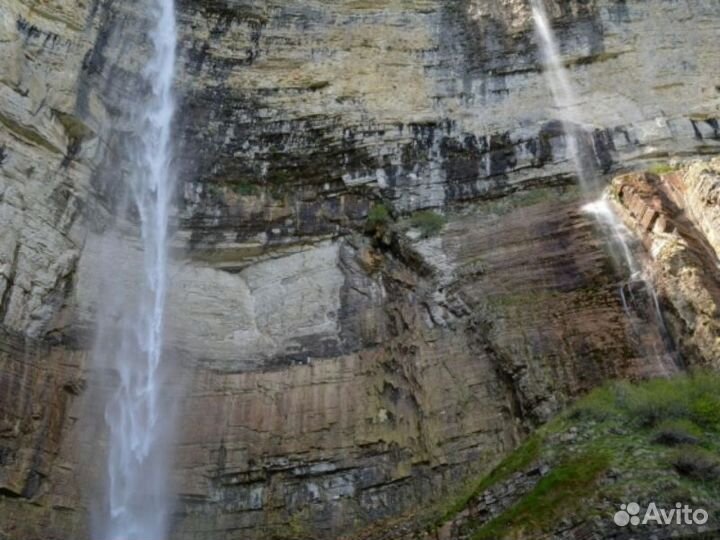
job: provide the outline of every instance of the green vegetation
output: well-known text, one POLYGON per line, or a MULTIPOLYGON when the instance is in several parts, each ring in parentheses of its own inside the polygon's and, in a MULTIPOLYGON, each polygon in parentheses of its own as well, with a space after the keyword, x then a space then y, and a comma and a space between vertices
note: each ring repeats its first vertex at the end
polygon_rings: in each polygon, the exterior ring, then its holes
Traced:
POLYGON ((658 175, 662 175, 670 173, 676 171, 678 167, 675 167, 666 162, 664 163, 657 163, 652 165, 648 168, 648 172, 658 175))
POLYGON ((211 197, 217 199, 221 199, 224 194, 222 187, 215 183, 209 183, 204 185, 205 193, 211 197))
POLYGON ((297 180, 298 174, 291 170, 280 167, 271 167, 267 174, 267 180, 271 185, 278 186, 283 186, 287 184, 290 184, 297 180))
POLYGON ((260 190, 258 186, 254 184, 243 182, 237 182, 229 185, 233 192, 240 196, 255 196, 259 194, 260 190))
POLYGON ((271 511, 273 517, 277 520, 275 525, 272 525, 264 529, 262 536, 263 540, 313 540, 314 536, 309 525, 310 521, 310 512, 306 509, 291 514, 284 525, 280 524, 285 517, 282 513, 271 511))
POLYGON ((433 211, 421 211, 416 213, 410 218, 410 222, 413 227, 420 230, 423 238, 428 238, 437 234, 441 231, 446 222, 445 217, 433 211))
POLYGON ((689 420, 684 419, 678 420, 668 420, 661 423, 656 430, 653 442, 670 446, 685 444, 697 444, 702 435, 702 431, 696 424, 689 420))
POLYGON ((720 374, 712 373, 699 373, 670 379, 656 379, 637 385, 626 382, 619 382, 594 391, 572 409, 571 414, 587 416, 601 421, 610 417, 624 417, 636 426, 645 428, 657 426, 661 421, 674 420, 686 420, 708 430, 720 431, 720 374))
POLYGON ((521 527, 533 530, 542 530, 553 524, 565 513, 577 506, 600 474, 606 470, 610 462, 608 455, 598 451, 584 453, 572 458, 553 469, 547 476, 541 479, 533 490, 518 503, 480 529, 472 536, 473 540, 497 539, 499 535, 516 527, 521 527))
POLYGON ((386 206, 382 203, 379 203, 372 206, 368 213, 366 224, 366 231, 370 233, 381 234, 389 225, 392 220, 390 212, 386 206))
POLYGON ((672 457, 671 462, 674 468, 682 475, 698 481, 717 481, 720 477, 720 458, 714 453, 700 447, 687 445, 678 449, 672 457))
POLYGON ((300 511, 292 515, 288 524, 288 529, 289 537, 295 540, 308 539, 313 537, 307 529, 306 525, 309 520, 309 511, 300 511))
POLYGON ((445 505, 438 508, 435 513, 439 516, 436 521, 436 525, 440 525, 451 519, 468 505, 471 500, 492 486, 505 480, 515 472, 525 469, 539 458, 542 439, 538 436, 533 436, 522 445, 503 461, 485 477, 477 481, 469 483, 460 495, 445 505))
POLYGON ((237 180, 239 181, 227 181, 219 183, 207 183, 205 189, 210 197, 220 200, 226 200, 228 195, 232 193, 240 197, 255 196, 259 195, 262 192, 260 186, 244 181, 237 180))
POLYGON ((489 521, 471 521, 462 526, 472 540, 510 538, 522 531, 523 537, 542 536, 563 521, 577 524, 609 519, 622 501, 635 500, 639 502, 653 501, 671 506, 678 501, 690 501, 714 514, 720 511, 720 430, 720 373, 699 372, 668 379, 657 379, 639 383, 613 382, 595 390, 540 429, 488 475, 471 483, 453 499, 435 509, 431 528, 437 528, 480 500, 487 490, 509 480, 516 473, 526 473, 543 463, 550 470, 512 504, 489 521))

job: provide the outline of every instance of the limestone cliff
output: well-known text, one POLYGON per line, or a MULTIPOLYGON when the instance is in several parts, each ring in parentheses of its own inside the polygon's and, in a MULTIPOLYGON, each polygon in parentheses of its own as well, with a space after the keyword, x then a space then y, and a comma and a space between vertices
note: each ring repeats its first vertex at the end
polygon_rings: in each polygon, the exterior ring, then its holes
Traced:
POLYGON ((620 211, 628 224, 642 240, 650 257, 647 265, 665 303, 670 330, 683 353, 684 360, 690 365, 717 368, 720 354, 720 262, 716 226, 720 213, 717 196, 720 185, 720 162, 716 159, 709 162, 697 162, 676 171, 666 170, 662 176, 643 174, 628 175, 617 178, 612 187, 620 211))
POLYGON ((458 495, 379 527, 371 527, 354 537, 358 540, 572 540, 685 539, 708 540, 717 538, 720 531, 718 516, 718 484, 712 481, 719 474, 720 452, 717 423, 719 379, 716 373, 703 371, 692 376, 686 375, 631 384, 626 381, 612 383, 595 390, 537 431, 487 476, 470 480, 458 495), (678 505, 687 513, 679 519, 664 520, 678 505), (639 516, 634 524, 628 513, 639 516), (637 508, 623 513, 634 502, 637 508))
MULTIPOLYGON (((627 319, 617 292, 618 272, 610 262, 601 233, 580 208, 563 132, 544 82, 525 1, 412 0, 373 1, 184 0, 178 3, 181 38, 176 168, 180 178, 168 354, 183 370, 186 388, 176 455, 179 493, 175 539, 291 537, 332 538, 377 520, 392 517, 453 491, 468 475, 489 470, 533 428, 578 395, 610 378, 651 376, 678 369, 671 357, 648 352, 663 339, 640 312, 627 319)), ((0 0, 0 398, 0 535, 14 540, 86 538, 92 479, 99 474, 91 458, 103 448, 91 395, 103 388, 89 358, 98 291, 106 279, 121 280, 132 294, 134 260, 139 257, 132 210, 125 207, 128 102, 143 89, 137 75, 147 54, 145 0, 0 0), (113 219, 124 233, 110 243, 105 232, 113 219)), ((712 46, 720 26, 720 6, 698 0, 645 2, 595 1, 548 2, 568 66, 584 103, 583 146, 605 172, 634 167, 638 160, 673 154, 713 153, 718 149, 717 53, 712 46)), ((712 215, 692 218, 717 248, 712 215)), ((679 325, 679 341, 696 339, 679 325)), ((700 184, 687 197, 706 197, 700 184)))

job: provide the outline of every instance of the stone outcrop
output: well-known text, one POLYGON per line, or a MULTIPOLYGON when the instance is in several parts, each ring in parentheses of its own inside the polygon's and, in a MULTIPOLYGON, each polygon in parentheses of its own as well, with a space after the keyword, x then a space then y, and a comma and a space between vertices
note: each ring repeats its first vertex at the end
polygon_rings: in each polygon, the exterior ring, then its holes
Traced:
MULTIPOLYGON (((529 431, 577 396, 608 378, 649 376, 673 369, 663 358, 647 357, 646 343, 663 340, 641 315, 628 322, 617 292, 617 276, 594 222, 580 211, 564 137, 542 75, 525 1, 308 1, 178 1, 181 40, 177 122, 179 191, 167 357, 177 364, 184 395, 176 460, 180 495, 175 538, 332 538, 375 520, 392 517, 455 489, 468 475, 487 471, 529 431), (379 235, 367 225, 373 207, 385 209, 379 235), (423 226, 429 208, 442 215, 440 228, 423 226)), ((0 0, 0 319, 4 331, 0 356, 0 534, 14 540, 83 538, 102 453, 97 398, 107 382, 89 354, 104 281, 120 280, 133 295, 133 270, 138 254, 132 210, 125 208, 126 160, 133 141, 126 128, 132 100, 143 93, 138 75, 147 52, 145 2, 0 0)), ((601 171, 630 166, 635 159, 673 152, 692 154, 717 150, 717 53, 711 46, 720 25, 720 8, 704 2, 625 3, 599 1, 548 3, 568 63, 584 104, 583 145, 601 171)), ((687 198, 714 200, 702 174, 687 198)), ((716 219, 704 211, 696 225, 710 238, 716 219)))
MULTIPOLYGON (((205 244, 262 247, 309 235, 335 233, 343 226, 362 219, 367 209, 367 193, 379 194, 401 212, 508 194, 543 177, 567 174, 573 167, 565 158, 565 140, 541 71, 527 2, 423 2, 306 3, 301 7, 272 1, 241 5, 229 10, 223 3, 190 3, 181 10, 188 47, 183 73, 184 99, 180 121, 185 147, 183 163, 187 223, 197 250, 205 244)), ((638 157, 707 151, 717 146, 718 93, 709 74, 715 70, 715 53, 704 46, 717 33, 716 10, 699 1, 682 7, 666 2, 651 5, 610 2, 549 2, 559 38, 581 100, 583 143, 601 171, 638 157), (677 36, 684 46, 663 47, 657 48, 677 36), (692 75, 680 76, 688 59, 692 58, 692 75)))
POLYGON ((695 227, 702 235, 715 253, 716 258, 720 259, 720 161, 714 160, 710 162, 700 162, 692 164, 682 177, 682 198, 684 202, 683 208, 687 211, 688 217, 695 227))
POLYGON ((571 408, 540 428, 488 475, 471 480, 457 496, 442 500, 440 504, 416 510, 388 523, 372 526, 353 536, 353 540, 524 540, 547 539, 560 540, 701 539, 716 538, 720 530, 717 514, 717 492, 708 480, 717 477, 720 451, 711 441, 717 431, 716 415, 700 405, 715 401, 720 380, 716 373, 706 371, 690 376, 686 375, 631 384, 625 381, 608 384, 576 402, 571 408), (640 507, 630 512, 640 516, 637 524, 621 513, 632 501, 640 507), (662 519, 674 508, 689 508, 691 513, 672 519, 662 519), (707 515, 696 520, 690 518, 694 509, 703 509, 707 515))
POLYGON ((690 365, 717 368, 720 357, 720 290, 717 230, 713 225, 718 223, 720 208, 716 196, 720 186, 720 162, 715 160, 708 162, 699 162, 661 176, 649 174, 633 174, 616 178, 612 187, 618 207, 629 226, 640 236, 650 257, 648 267, 666 305, 670 331, 683 352, 683 356, 690 365))

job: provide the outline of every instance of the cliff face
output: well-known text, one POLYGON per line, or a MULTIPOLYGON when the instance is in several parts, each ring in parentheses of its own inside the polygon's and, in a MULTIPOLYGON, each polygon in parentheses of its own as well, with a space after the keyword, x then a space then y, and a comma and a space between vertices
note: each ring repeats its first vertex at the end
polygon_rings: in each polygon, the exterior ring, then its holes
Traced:
POLYGON ((372 527, 353 538, 360 540, 481 540, 538 539, 569 540, 584 538, 603 540, 692 538, 696 539, 717 538, 720 528, 717 517, 718 485, 707 480, 716 477, 720 450, 717 443, 717 397, 719 379, 716 372, 703 371, 694 375, 687 374, 633 383, 615 381, 593 391, 538 430, 489 474, 470 482, 457 496, 380 527, 372 527), (653 509, 668 514, 678 501, 688 501, 682 506, 692 513, 700 509, 697 520, 653 520, 653 509), (634 502, 642 508, 637 523, 622 521, 622 500, 634 502))
MULTIPOLYGON (((180 495, 176 538, 333 537, 372 521, 394 516, 458 487, 468 475, 488 470, 531 429, 580 393, 611 377, 644 376, 674 371, 677 364, 661 350, 662 338, 640 310, 627 319, 615 284, 620 278, 591 219, 580 212, 564 137, 543 78, 526 3, 518 1, 301 1, 179 1, 180 55, 177 128, 179 189, 168 354, 186 380, 176 459, 180 495)), ((2 0, 0 45, 0 312, 4 334, 0 355, 0 533, 10 538, 82 538, 86 529, 87 485, 97 473, 89 458, 103 446, 90 426, 99 416, 85 381, 95 377, 88 353, 103 280, 122 280, 131 294, 137 247, 132 219, 123 219, 128 104, 141 89, 138 75, 146 55, 146 2, 2 0), (108 226, 119 213, 123 232, 108 239, 108 226)), ((718 138, 717 52, 710 47, 720 26, 720 7, 704 1, 636 3, 598 1, 548 3, 564 54, 583 102, 583 148, 603 171, 625 168, 642 158, 716 151, 718 138)))
POLYGON ((720 216, 717 194, 720 190, 720 162, 716 160, 681 166, 675 171, 669 170, 660 175, 632 174, 616 178, 612 187, 618 209, 628 225, 642 241, 649 256, 647 265, 666 305, 666 314, 670 331, 688 363, 694 366, 717 369, 720 353, 720 284, 718 277, 720 255, 716 225, 720 216))

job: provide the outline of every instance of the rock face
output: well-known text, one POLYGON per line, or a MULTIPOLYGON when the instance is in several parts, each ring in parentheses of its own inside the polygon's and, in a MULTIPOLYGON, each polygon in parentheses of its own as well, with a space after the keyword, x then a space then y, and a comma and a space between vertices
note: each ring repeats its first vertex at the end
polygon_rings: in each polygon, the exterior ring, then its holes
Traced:
MULTIPOLYGON (((663 339, 639 312, 628 320, 617 292, 618 275, 605 251, 603 238, 589 217, 581 213, 562 130, 543 80, 527 3, 515 0, 301 2, 205 0, 178 2, 182 49, 178 83, 177 166, 180 182, 167 355, 185 383, 176 456, 180 496, 174 538, 334 538, 370 522, 394 516, 457 488, 467 475, 487 471, 531 429, 578 395, 609 378, 651 376, 677 369, 662 355, 647 352, 663 339)), ((122 280, 131 295, 138 234, 124 200, 130 102, 143 92, 137 75, 147 55, 147 2, 0 0, 0 322, 0 536, 17 539, 87 538, 87 512, 103 449, 95 398, 105 385, 89 355, 98 294, 106 279, 122 280)), ((599 0, 548 3, 567 63, 585 106, 583 145, 605 172, 662 154, 713 152, 718 148, 717 52, 711 47, 720 26, 720 6, 705 1, 636 3, 599 0)), ((700 168, 686 191, 689 218, 717 250, 717 215, 700 208, 715 190, 700 168)), ((685 349, 710 347, 705 331, 679 323, 675 335, 685 349)), ((702 308, 677 309, 680 322, 702 308)))
POLYGON ((355 536, 355 540, 440 540, 505 539, 607 540, 691 538, 695 539, 716 538, 720 532, 720 524, 717 519, 717 486, 706 479, 717 477, 720 450, 714 441, 717 430, 716 415, 706 404, 716 402, 719 379, 716 373, 704 372, 697 375, 683 375, 631 384, 621 380, 607 384, 576 402, 571 408, 540 428, 488 475, 472 480, 457 496, 443 501, 440 505, 423 508, 379 527, 370 527, 355 536), (678 500, 689 513, 687 519, 652 519, 677 507, 678 500), (707 514, 704 518, 691 519, 693 510, 702 508, 707 514), (640 521, 633 523, 629 514, 637 513, 640 521), (633 508, 625 501, 631 501, 641 508, 633 508))
POLYGON ((720 163, 717 159, 709 162, 701 162, 663 176, 636 174, 618 177, 612 187, 620 210, 626 221, 642 239, 651 257, 649 266, 662 298, 667 303, 669 327, 687 362, 697 366, 717 368, 720 355, 720 264, 716 227, 720 214, 717 194, 720 189, 720 163))

